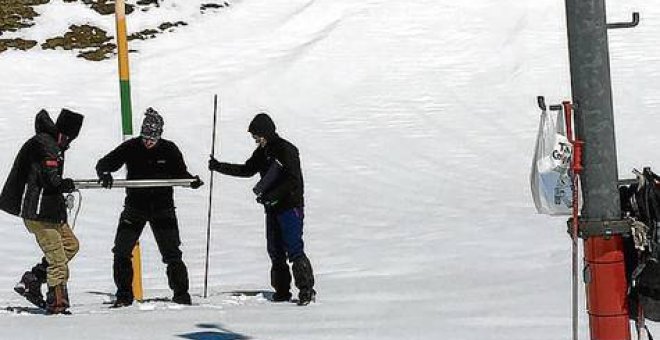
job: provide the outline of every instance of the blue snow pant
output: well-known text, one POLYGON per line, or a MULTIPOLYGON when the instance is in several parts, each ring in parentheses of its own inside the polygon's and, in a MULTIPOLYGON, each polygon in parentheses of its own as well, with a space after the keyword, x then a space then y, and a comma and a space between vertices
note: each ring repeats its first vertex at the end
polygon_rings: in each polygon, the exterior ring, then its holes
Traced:
POLYGON ((295 279, 295 283, 299 290, 311 289, 314 284, 313 271, 310 263, 304 251, 303 232, 304 209, 299 207, 279 212, 266 212, 266 227, 267 247, 268 253, 272 263, 271 270, 271 284, 277 293, 284 294, 288 293, 290 289, 291 275, 286 259, 293 263, 293 275, 295 279))

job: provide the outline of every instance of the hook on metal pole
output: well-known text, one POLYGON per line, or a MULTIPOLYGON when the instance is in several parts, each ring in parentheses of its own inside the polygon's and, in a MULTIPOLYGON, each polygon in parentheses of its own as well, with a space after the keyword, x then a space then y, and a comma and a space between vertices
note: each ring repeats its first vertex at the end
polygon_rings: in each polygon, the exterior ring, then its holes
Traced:
POLYGON ((640 16, 638 12, 633 12, 632 15, 632 21, 628 22, 618 23, 608 23, 607 25, 607 29, 631 28, 635 27, 639 24, 640 20, 640 16))

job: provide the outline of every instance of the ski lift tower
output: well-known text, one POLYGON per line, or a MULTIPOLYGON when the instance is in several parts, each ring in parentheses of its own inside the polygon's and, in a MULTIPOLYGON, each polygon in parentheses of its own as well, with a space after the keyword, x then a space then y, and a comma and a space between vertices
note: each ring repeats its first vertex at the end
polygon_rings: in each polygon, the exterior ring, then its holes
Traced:
POLYGON ((605 0, 566 0, 566 8, 572 93, 577 139, 584 142, 582 162, 583 168, 581 179, 583 203, 579 224, 580 236, 584 239, 585 275, 590 335, 591 340, 630 340, 630 331, 622 235, 629 232, 628 223, 622 220, 618 188, 618 179, 608 43, 607 29, 635 27, 640 19, 638 13, 633 13, 633 22, 609 24, 606 21, 605 0))

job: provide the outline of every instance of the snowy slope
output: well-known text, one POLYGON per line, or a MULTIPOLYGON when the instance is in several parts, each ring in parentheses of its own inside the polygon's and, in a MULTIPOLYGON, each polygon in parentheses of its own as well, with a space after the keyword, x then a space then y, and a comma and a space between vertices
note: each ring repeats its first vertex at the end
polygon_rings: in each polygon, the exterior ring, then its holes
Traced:
MULTIPOLYGON (((535 215, 528 187, 528 175, 538 118, 535 96, 543 93, 553 103, 570 97, 563 1, 418 0, 410 2, 379 0, 243 0, 213 16, 202 16, 194 10, 200 1, 170 0, 156 14, 165 18, 187 18, 193 24, 153 40, 133 43, 140 52, 130 55, 135 127, 146 107, 153 106, 166 116, 165 137, 178 142, 192 172, 208 179, 206 162, 210 147, 213 93, 221 97, 220 159, 243 162, 255 146, 245 129, 257 110, 269 110, 283 135, 300 147, 306 184, 306 246, 317 276, 318 302, 306 308, 269 303, 262 295, 270 289, 262 214, 249 189, 255 181, 216 176, 210 284, 211 297, 202 299, 208 186, 197 191, 176 189, 185 260, 190 269, 194 306, 183 308, 155 301, 120 310, 108 310, 103 303, 113 291, 110 251, 123 196, 122 191, 85 191, 76 231, 83 247, 72 263, 70 290, 74 316, 55 316, 0 314, 0 339, 461 339, 558 339, 570 336, 570 245, 562 219, 535 215)), ((55 113, 64 106, 86 114, 84 130, 68 155, 66 174, 76 178, 92 178, 95 161, 121 141, 116 60, 94 63, 76 59, 70 52, 35 51, 0 54, 0 178, 5 179, 19 146, 32 134, 34 114, 43 107, 55 113)), ((609 4, 610 21, 625 21, 633 9, 643 13, 639 29, 610 32, 616 118, 621 177, 627 177, 631 166, 657 165, 656 112, 660 103, 660 49, 656 43, 660 28, 660 9, 640 0, 609 4)), ((26 305, 11 289, 21 274, 39 258, 38 247, 17 218, 2 213, 0 235, 0 305, 26 305)), ((145 293, 148 298, 169 297, 164 271, 150 231, 142 236, 145 293)), ((41 31, 30 32, 31 37, 45 36, 69 24, 90 20, 82 9, 66 12, 61 5, 43 6, 41 31)), ((142 29, 154 20, 145 14, 129 22, 130 31, 142 29)), ((583 312, 581 334, 586 336, 586 316, 583 312)), ((112 20, 98 24, 112 32, 112 20)))

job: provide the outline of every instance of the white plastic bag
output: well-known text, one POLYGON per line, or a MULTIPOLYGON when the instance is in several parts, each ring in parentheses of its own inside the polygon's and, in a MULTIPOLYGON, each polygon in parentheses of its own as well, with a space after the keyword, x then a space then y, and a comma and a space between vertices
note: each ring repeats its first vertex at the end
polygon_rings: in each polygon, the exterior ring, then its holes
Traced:
POLYGON ((572 211, 572 182, 569 174, 573 147, 565 135, 565 125, 562 113, 557 114, 556 123, 551 120, 552 113, 544 110, 541 115, 534 156, 532 163, 530 179, 533 199, 538 213, 553 215, 570 215, 572 211))

